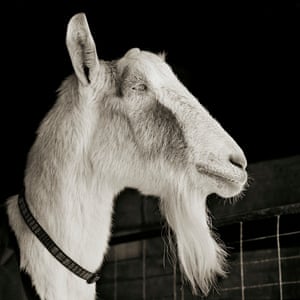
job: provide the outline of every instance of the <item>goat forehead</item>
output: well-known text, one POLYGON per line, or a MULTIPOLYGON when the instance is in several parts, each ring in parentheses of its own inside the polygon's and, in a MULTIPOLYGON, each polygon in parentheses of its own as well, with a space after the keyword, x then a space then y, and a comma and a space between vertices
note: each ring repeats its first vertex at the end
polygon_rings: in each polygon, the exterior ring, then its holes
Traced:
POLYGON ((139 51, 139 49, 133 48, 126 53, 125 56, 118 61, 118 67, 120 74, 126 69, 133 73, 136 72, 144 75, 145 79, 150 82, 155 86, 161 86, 167 84, 171 82, 177 81, 177 78, 172 71, 170 67, 164 60, 161 56, 155 54, 147 51, 139 51))

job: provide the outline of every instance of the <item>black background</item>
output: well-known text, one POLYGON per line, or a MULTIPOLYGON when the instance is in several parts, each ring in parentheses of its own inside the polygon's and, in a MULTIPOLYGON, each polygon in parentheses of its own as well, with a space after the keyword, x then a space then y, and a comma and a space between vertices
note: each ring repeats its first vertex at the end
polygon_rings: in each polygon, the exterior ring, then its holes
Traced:
POLYGON ((35 132, 41 120, 55 101, 56 90, 63 79, 73 71, 65 45, 65 33, 68 20, 74 13, 85 12, 98 49, 99 58, 109 60, 121 57, 130 48, 135 47, 156 52, 166 51, 167 60, 182 81, 199 100, 235 139, 244 150, 249 163, 300 154, 299 137, 299 108, 295 107, 299 101, 299 49, 296 44, 300 37, 299 22, 299 4, 286 1, 240 1, 236 2, 218 1, 194 1, 192 5, 186 1, 163 2, 143 1, 136 3, 125 2, 83 1, 40 1, 36 3, 25 1, 11 1, 10 5, 2 9, 2 38, 1 47, 2 53, 1 150, 3 187, 1 189, 2 199, 18 191, 21 185, 27 153, 35 138, 35 132))

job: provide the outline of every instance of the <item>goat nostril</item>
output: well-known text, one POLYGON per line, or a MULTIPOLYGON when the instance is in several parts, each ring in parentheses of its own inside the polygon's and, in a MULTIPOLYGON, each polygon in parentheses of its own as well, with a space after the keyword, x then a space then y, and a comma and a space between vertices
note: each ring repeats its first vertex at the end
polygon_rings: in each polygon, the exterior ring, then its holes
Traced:
POLYGON ((245 168, 246 170, 247 162, 244 156, 238 155, 232 155, 229 157, 229 161, 235 166, 239 168, 244 170, 245 168))

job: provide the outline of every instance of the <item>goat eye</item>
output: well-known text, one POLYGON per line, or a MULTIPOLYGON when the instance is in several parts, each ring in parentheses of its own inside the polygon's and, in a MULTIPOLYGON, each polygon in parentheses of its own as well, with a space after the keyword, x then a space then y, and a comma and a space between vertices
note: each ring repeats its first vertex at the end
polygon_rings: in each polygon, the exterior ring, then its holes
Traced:
POLYGON ((133 86, 132 87, 133 90, 138 91, 143 91, 147 90, 147 88, 146 84, 142 83, 138 83, 140 84, 137 84, 133 86))

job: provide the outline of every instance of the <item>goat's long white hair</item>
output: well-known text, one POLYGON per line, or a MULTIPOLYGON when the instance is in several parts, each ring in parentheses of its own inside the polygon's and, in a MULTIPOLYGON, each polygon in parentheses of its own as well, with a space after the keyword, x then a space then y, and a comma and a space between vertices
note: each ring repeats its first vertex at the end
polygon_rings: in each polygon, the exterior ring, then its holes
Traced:
POLYGON ((171 245, 174 241, 177 245, 177 253, 179 260, 181 269, 191 285, 194 294, 198 294, 200 290, 203 294, 207 295, 211 287, 216 285, 216 279, 218 276, 222 277, 226 276, 226 263, 225 261, 227 254, 221 241, 219 241, 216 235, 211 228, 211 221, 207 210, 206 201, 206 196, 199 190, 190 188, 185 182, 184 178, 181 179, 176 189, 170 189, 168 194, 162 199, 160 207, 162 213, 165 217, 170 227, 175 234, 175 239, 169 238, 171 245))

